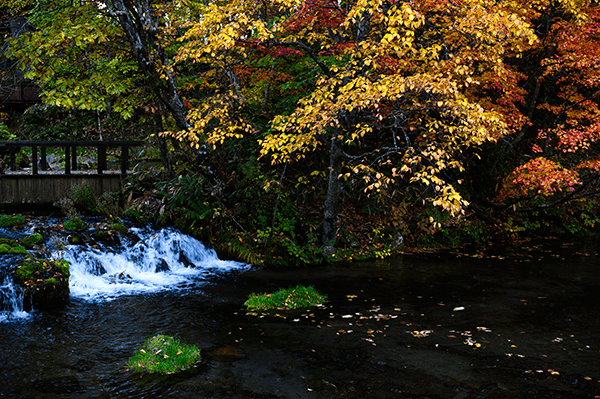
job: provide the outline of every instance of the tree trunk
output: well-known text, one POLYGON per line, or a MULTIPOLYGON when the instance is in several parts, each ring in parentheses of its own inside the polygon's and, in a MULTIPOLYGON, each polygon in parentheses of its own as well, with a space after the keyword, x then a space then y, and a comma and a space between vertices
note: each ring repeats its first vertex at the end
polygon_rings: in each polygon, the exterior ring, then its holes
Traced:
POLYGON ((337 240, 337 211, 341 190, 341 183, 339 179, 339 175, 341 171, 342 150, 340 141, 335 133, 331 139, 330 160, 328 184, 324 208, 323 243, 323 249, 326 254, 331 254, 335 251, 334 247, 337 240))
MULTIPOLYGON (((187 118, 187 110, 178 92, 177 82, 169 67, 168 57, 161 45, 158 33, 158 24, 149 1, 138 2, 134 5, 132 0, 112 0, 107 2, 108 14, 117 20, 124 32, 131 46, 132 53, 137 61, 140 70, 145 76, 145 82, 173 117, 179 129, 187 131, 191 126, 187 118), (167 80, 161 80, 158 67, 166 67, 167 80)), ((199 144, 204 147, 203 143, 199 144)))
POLYGON ((166 138, 159 136, 163 129, 163 118, 160 113, 156 113, 153 115, 154 121, 154 135, 156 136, 159 148, 161 160, 164 168, 165 172, 169 179, 173 179, 175 175, 172 165, 171 159, 168 148, 166 138))
MULTIPOLYGON (((323 241, 323 250, 325 255, 332 255, 335 251, 335 245, 337 241, 337 231, 338 209, 339 201, 341 194, 341 184, 339 177, 341 170, 341 163, 343 154, 341 141, 338 137, 340 133, 334 131, 331 140, 329 174, 327 191, 324 206, 323 241)), ((365 41, 371 29, 370 24, 371 16, 368 11, 363 11, 357 25, 357 33, 356 48, 358 49, 361 42, 365 41)), ((350 117, 347 112, 343 112, 338 118, 341 124, 346 127, 351 125, 348 120, 350 117)))

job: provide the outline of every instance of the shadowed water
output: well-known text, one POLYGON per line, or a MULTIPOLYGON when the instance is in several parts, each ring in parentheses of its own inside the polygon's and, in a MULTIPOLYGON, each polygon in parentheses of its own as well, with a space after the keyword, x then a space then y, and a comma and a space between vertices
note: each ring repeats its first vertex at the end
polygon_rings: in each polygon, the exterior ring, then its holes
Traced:
MULTIPOLYGON (((401 256, 386 261, 324 266, 299 270, 226 268, 218 272, 191 274, 171 272, 186 280, 159 290, 118 291, 108 294, 74 295, 66 308, 52 312, 34 312, 28 319, 0 323, 0 397, 97 398, 171 397, 176 398, 513 398, 593 398, 600 395, 600 277, 597 267, 598 256, 554 250, 545 257, 540 251, 530 261, 460 258, 450 254, 442 256, 401 256), (203 361, 193 370, 178 376, 159 377, 135 375, 125 370, 126 361, 145 338, 157 333, 174 335, 203 349, 203 361), (241 306, 250 293, 271 291, 298 284, 310 284, 329 297, 326 307, 290 314, 282 312, 272 316, 248 315, 241 306)), ((106 276, 122 270, 120 266, 106 276)))

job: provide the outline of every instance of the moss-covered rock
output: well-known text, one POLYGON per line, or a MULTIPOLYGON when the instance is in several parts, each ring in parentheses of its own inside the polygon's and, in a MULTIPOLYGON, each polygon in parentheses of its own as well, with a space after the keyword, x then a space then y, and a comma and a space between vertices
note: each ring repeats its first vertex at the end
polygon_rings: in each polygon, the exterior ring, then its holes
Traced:
POLYGON ((7 216, 9 215, 0 215, 0 227, 13 227, 20 226, 26 223, 27 219, 21 215, 7 216))
POLYGON ((82 245, 86 242, 85 241, 82 236, 76 235, 75 234, 73 235, 68 236, 67 240, 69 244, 74 245, 82 245))
POLYGON ((19 245, 16 241, 4 238, 0 238, 0 254, 27 254, 27 251, 23 246, 19 245))
POLYGON ((93 235, 94 239, 97 241, 105 242, 110 240, 110 235, 108 231, 104 230, 97 230, 93 235))
POLYGON ((63 226, 65 230, 72 231, 79 231, 86 230, 87 228, 86 224, 78 217, 73 217, 63 222, 63 226))
POLYGON ((118 233, 127 234, 128 232, 128 230, 123 224, 119 223, 115 223, 110 226, 110 230, 120 232, 118 233))
POLYGON ((32 249, 33 248, 37 245, 41 244, 45 241, 44 240, 41 234, 32 234, 26 237, 22 240, 23 242, 23 246, 28 249, 32 249))
POLYGON ((24 306, 27 307, 31 304, 35 309, 48 309, 63 305, 68 302, 70 293, 69 286, 69 263, 65 260, 39 259, 28 258, 22 265, 15 269, 14 274, 15 282, 22 286, 25 290, 24 299, 24 306))

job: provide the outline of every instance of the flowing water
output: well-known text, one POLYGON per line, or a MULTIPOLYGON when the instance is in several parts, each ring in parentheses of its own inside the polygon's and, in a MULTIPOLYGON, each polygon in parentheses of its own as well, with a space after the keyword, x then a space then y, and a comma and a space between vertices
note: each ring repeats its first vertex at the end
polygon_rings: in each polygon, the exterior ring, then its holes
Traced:
MULTIPOLYGON (((528 255, 510 259, 506 253, 477 259, 452 255, 406 255, 379 262, 363 262, 291 270, 283 269, 269 270, 221 260, 202 244, 172 229, 154 230, 148 227, 133 230, 136 238, 124 238, 112 245, 58 246, 53 255, 66 258, 72 263, 71 301, 63 310, 25 312, 6 303, 13 286, 4 278, 0 330, 0 397, 29 398, 368 398, 600 398, 600 278, 595 247, 577 251, 557 243, 549 249, 523 245, 516 250, 528 255), (124 365, 143 339, 158 333, 174 335, 203 349, 203 361, 194 369, 179 375, 162 377, 133 374, 124 365), (251 292, 268 292, 298 284, 310 284, 329 297, 326 307, 292 314, 258 315, 245 313, 242 304, 251 292)), ((17 261, 2 259, 2 270, 17 261)), ((20 233, 0 230, 0 236, 20 233)))

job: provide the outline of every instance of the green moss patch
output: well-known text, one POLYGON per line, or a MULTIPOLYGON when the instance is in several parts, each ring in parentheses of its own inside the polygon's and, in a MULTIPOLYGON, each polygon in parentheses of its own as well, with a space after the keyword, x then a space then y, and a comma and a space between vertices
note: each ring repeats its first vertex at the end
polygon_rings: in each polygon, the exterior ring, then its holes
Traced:
POLYGON ((27 249, 31 249, 40 244, 44 242, 43 238, 41 234, 31 234, 23 239, 23 244, 27 249))
POLYGON ((0 227, 14 227, 24 225, 27 221, 27 220, 24 216, 18 215, 11 216, 5 215, 0 215, 0 227))
POLYGON ((34 259, 30 258, 15 270, 15 279, 17 283, 24 285, 32 285, 39 280, 46 280, 54 277, 62 281, 69 278, 69 263, 65 260, 60 260, 34 259))
POLYGON ((73 217, 63 222, 63 226, 65 230, 72 231, 77 231, 86 230, 87 228, 86 224, 78 217, 73 217))
POLYGON ((24 298, 24 304, 31 305, 35 308, 50 308, 62 305, 68 301, 70 292, 69 287, 69 263, 65 260, 53 260, 28 258, 22 265, 15 269, 14 274, 15 282, 19 284, 25 289, 24 298))
POLYGON ((110 230, 120 232, 118 233, 127 234, 128 232, 128 230, 123 224, 119 223, 114 223, 110 226, 110 230))
POLYGON ((326 296, 322 295, 313 286, 303 286, 299 285, 293 288, 283 289, 273 293, 251 294, 244 304, 247 308, 255 310, 283 310, 309 308, 313 306, 321 305, 327 300, 326 296))
POLYGON ((5 238, 0 238, 0 254, 27 254, 27 250, 22 246, 17 243, 16 241, 5 238))
POLYGON ((143 344, 129 360, 126 366, 133 371, 150 373, 171 374, 188 369, 200 360, 201 355, 199 349, 194 345, 189 345, 182 343, 177 339, 173 337, 165 335, 157 335, 146 340, 143 344))

